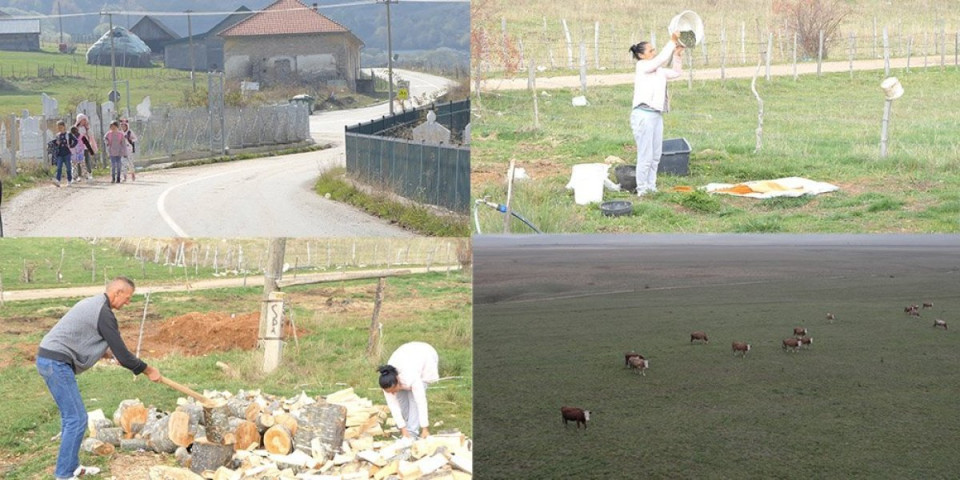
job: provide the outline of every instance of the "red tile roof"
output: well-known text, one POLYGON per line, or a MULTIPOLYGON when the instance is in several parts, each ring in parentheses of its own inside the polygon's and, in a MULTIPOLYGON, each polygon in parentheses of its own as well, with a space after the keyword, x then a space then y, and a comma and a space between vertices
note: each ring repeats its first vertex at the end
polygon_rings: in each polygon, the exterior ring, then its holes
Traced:
POLYGON ((350 32, 347 28, 317 12, 310 7, 298 0, 278 0, 261 11, 255 14, 220 33, 223 37, 243 36, 328 33, 333 32, 350 32))

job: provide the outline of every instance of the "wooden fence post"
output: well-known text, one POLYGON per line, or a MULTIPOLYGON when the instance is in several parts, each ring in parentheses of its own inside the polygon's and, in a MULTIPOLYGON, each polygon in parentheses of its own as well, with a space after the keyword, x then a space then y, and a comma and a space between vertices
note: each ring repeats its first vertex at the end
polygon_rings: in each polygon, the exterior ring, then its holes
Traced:
POLYGON ((384 296, 385 282, 385 277, 380 277, 378 281, 373 312, 371 322, 369 329, 368 340, 366 351, 367 356, 371 358, 379 358, 380 352, 382 326, 378 320, 384 296))
POLYGON ((566 41, 567 53, 567 63, 568 69, 574 69, 573 58, 573 49, 571 36, 569 30, 566 19, 561 20, 564 36, 566 41))

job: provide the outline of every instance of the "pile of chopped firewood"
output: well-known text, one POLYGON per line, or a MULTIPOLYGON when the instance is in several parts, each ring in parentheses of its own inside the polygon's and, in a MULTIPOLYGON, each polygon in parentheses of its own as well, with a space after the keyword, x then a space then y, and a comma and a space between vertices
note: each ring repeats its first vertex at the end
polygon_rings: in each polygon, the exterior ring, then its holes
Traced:
POLYGON ((89 437, 83 443, 83 450, 100 455, 110 455, 118 448, 122 451, 150 450, 174 455, 180 467, 156 466, 150 469, 150 480, 178 480, 195 479, 238 480, 276 478, 319 480, 400 479, 469 479, 472 475, 472 443, 461 432, 436 433, 424 439, 396 439, 389 435, 397 433, 387 407, 360 397, 351 388, 313 399, 304 393, 287 399, 255 391, 241 391, 234 395, 227 392, 205 392, 211 403, 201 404, 192 399, 179 399, 177 408, 169 413, 146 407, 138 400, 123 400, 110 420, 99 410, 88 413, 89 437))

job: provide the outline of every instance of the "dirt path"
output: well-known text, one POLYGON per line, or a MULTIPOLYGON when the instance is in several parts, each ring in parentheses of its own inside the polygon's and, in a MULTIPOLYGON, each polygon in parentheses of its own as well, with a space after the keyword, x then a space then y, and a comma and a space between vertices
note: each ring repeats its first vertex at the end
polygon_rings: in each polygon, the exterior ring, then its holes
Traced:
MULTIPOLYGON (((366 270, 350 272, 335 272, 292 275, 288 273, 279 283, 281 287, 303 284, 316 283, 324 281, 341 281, 384 276, 394 276, 436 272, 445 272, 459 269, 459 266, 436 265, 429 267, 422 267, 399 269, 366 270)), ((193 281, 195 282, 143 287, 138 288, 138 292, 171 292, 201 290, 247 286, 262 286, 265 278, 261 275, 246 277, 238 277, 193 281)), ((16 301, 93 296, 104 291, 103 286, 85 286, 62 288, 6 291, 0 292, 0 301, 16 301)))
MULTIPOLYGON (((592 73, 587 76, 587 87, 632 84, 634 77, 633 73, 602 74, 592 73)), ((550 77, 537 77, 536 84, 538 89, 576 88, 580 86, 579 74, 550 77)), ((527 79, 524 74, 524 78, 502 79, 487 80, 481 83, 481 88, 486 91, 519 90, 527 88, 527 79)), ((726 78, 751 78, 756 70, 756 65, 727 68, 724 73, 726 78)), ((881 58, 880 59, 854 60, 853 70, 878 70, 884 68, 884 62, 881 58)), ((824 62, 821 67, 822 73, 832 73, 850 71, 850 61, 835 61, 833 62, 824 62)), ((694 70, 693 75, 694 80, 714 80, 722 78, 720 68, 694 70)), ((789 64, 771 65, 771 76, 793 76, 793 65, 789 64)), ((817 67, 816 63, 797 63, 797 75, 816 74, 817 67)), ((890 59, 890 69, 906 68, 907 58, 890 59)), ((923 57, 912 57, 911 68, 923 68, 923 57)), ((765 76, 765 67, 761 66, 759 76, 765 76)), ((928 62, 932 65, 934 59, 928 57, 928 62)), ((690 72, 684 72, 685 79, 690 72)))

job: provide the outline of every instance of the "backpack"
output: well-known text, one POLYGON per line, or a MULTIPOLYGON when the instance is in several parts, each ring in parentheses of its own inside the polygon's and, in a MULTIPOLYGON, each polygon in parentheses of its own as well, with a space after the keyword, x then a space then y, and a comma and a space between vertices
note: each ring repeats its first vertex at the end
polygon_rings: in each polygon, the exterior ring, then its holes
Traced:
POLYGON ((56 165, 57 155, 59 148, 58 144, 56 139, 47 142, 47 154, 50 158, 51 165, 56 165))

